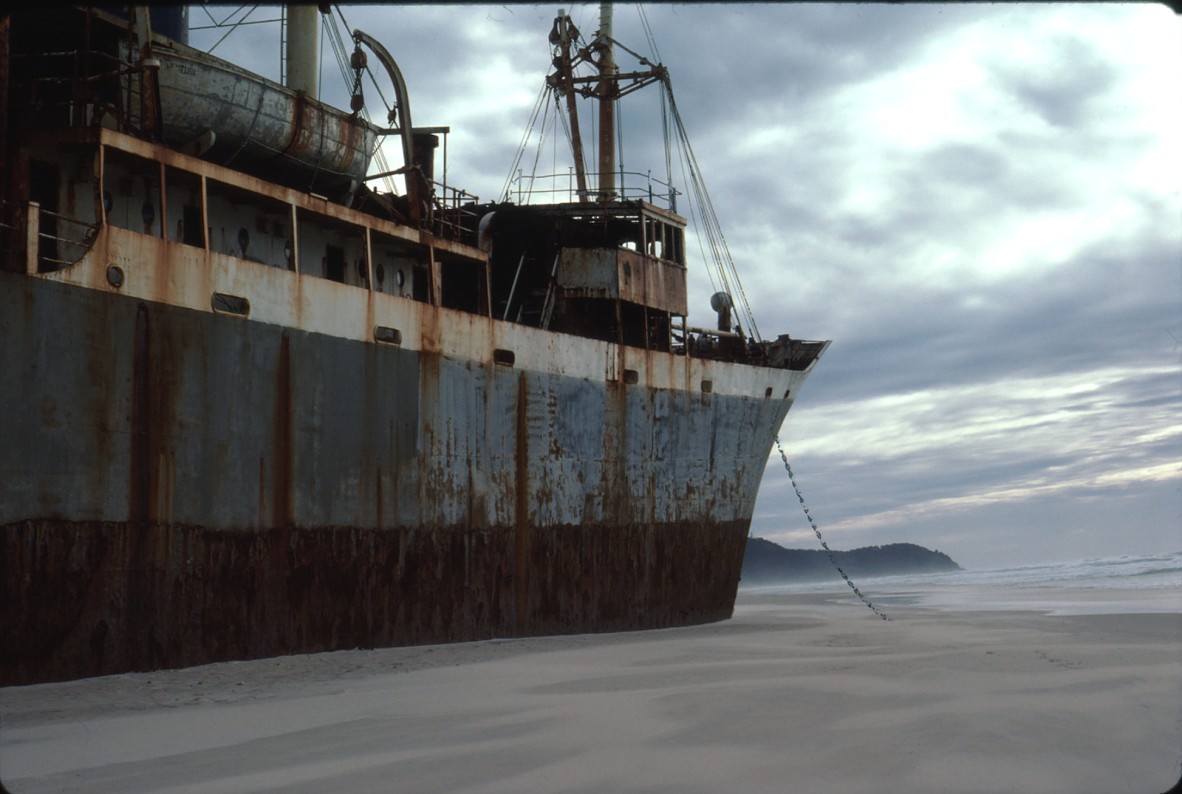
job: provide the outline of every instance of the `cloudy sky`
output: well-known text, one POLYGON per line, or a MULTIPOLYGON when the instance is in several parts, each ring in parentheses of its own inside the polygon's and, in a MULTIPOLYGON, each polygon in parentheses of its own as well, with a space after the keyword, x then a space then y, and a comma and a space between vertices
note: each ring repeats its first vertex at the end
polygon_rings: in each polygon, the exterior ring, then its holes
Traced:
MULTIPOLYGON (((1159 4, 940 5, 662 4, 643 8, 658 50, 651 50, 636 5, 615 6, 615 38, 670 69, 677 103, 762 334, 833 340, 780 433, 810 509, 834 549, 907 541, 943 550, 969 569, 1182 550, 1182 152, 1182 18, 1159 4)), ((415 126, 449 125, 448 179, 487 200, 500 196, 550 63, 547 38, 558 4, 489 6, 344 6, 344 18, 386 44, 406 76, 415 126)), ((815 548, 816 541, 774 451, 757 504, 752 533, 792 547, 815 548)), ((625 168, 664 175, 658 93, 625 100, 625 168)), ((265 24, 230 35, 214 52, 277 75, 279 57, 261 40, 265 24)), ((702 267, 691 264, 690 321, 708 325, 710 283, 702 267)), ((553 133, 526 156, 544 171, 567 165, 553 133)), ((595 33, 597 5, 574 5, 568 11, 586 38, 595 33)), ((325 94, 341 91, 332 55, 326 50, 325 94)), ((224 31, 194 31, 192 44, 208 48, 224 31)), ((207 12, 193 8, 190 25, 209 24, 207 12)))

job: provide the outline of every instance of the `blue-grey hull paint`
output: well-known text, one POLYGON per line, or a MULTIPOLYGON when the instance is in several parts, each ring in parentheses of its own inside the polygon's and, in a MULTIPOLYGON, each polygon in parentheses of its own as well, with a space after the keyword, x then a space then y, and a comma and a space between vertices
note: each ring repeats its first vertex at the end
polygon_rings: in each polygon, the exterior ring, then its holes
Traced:
POLYGON ((792 400, 736 396, 595 381, 345 339, 0 272, 0 530, 3 534, 0 685, 300 652, 523 635, 659 627, 723 619, 731 614, 750 517, 770 444, 792 400))

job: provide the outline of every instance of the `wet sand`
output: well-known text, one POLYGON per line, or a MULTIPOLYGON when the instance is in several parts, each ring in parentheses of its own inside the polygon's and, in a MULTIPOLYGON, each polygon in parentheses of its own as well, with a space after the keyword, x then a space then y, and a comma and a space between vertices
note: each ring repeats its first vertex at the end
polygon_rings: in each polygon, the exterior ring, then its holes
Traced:
POLYGON ((1090 614, 929 609, 902 595, 877 601, 892 616, 886 623, 836 589, 829 594, 742 593, 734 620, 708 626, 640 633, 544 638, 299 656, 0 690, 0 776, 12 794, 53 791, 118 792, 796 792, 1131 792, 1157 794, 1176 784, 1182 759, 1182 613, 1090 614))

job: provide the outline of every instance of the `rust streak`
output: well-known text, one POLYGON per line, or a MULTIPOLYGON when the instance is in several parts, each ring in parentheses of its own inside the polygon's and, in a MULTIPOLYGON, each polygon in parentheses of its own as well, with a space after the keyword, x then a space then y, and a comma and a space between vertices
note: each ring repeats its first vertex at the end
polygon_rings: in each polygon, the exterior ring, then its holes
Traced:
POLYGON ((274 413, 274 487, 272 521, 273 526, 290 526, 294 520, 292 483, 293 479, 292 432, 292 385, 290 339, 288 333, 284 332, 281 339, 276 380, 276 403, 274 413))
POLYGON ((147 306, 141 303, 136 311, 134 338, 133 382, 132 405, 129 506, 129 516, 132 524, 142 524, 148 520, 150 501, 150 469, 149 464, 151 412, 149 408, 150 392, 150 332, 147 306))
POLYGON ((376 467, 375 476, 375 484, 376 498, 375 513, 376 511, 374 526, 378 528, 382 528, 384 524, 383 495, 382 474, 382 468, 380 465, 376 467))
POLYGON ((528 610, 530 555, 529 485, 528 478, 528 383, 525 372, 520 372, 518 379, 518 388, 516 412, 515 473, 515 564, 514 573, 516 604, 516 630, 520 635, 529 631, 528 610))
POLYGON ((520 526, 483 531, 454 527, 446 531, 417 531, 404 527, 383 532, 354 526, 292 528, 269 532, 222 530, 153 522, 142 525, 45 519, 0 526, 0 537, 12 553, 0 556, 0 602, 13 606, 0 612, 0 686, 347 648, 464 641, 525 632, 531 635, 658 628, 719 620, 730 617, 748 526, 746 521, 614 526, 610 524, 550 525, 523 534, 520 526), (464 573, 493 571, 512 558, 534 565, 535 580, 515 580, 517 613, 499 608, 500 577, 464 573))

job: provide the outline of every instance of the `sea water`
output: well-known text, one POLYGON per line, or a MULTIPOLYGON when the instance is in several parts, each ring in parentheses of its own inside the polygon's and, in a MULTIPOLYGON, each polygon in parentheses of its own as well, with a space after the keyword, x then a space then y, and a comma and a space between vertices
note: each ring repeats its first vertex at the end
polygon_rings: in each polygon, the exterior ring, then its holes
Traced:
MULTIPOLYGON (((851 579, 861 593, 874 604, 887 612, 892 604, 955 610, 1034 610, 1060 614, 1135 613, 1146 612, 1182 612, 1182 553, 1088 559, 1004 568, 851 579)), ((750 592, 834 592, 843 601, 858 599, 836 572, 832 581, 753 588, 750 592)))

